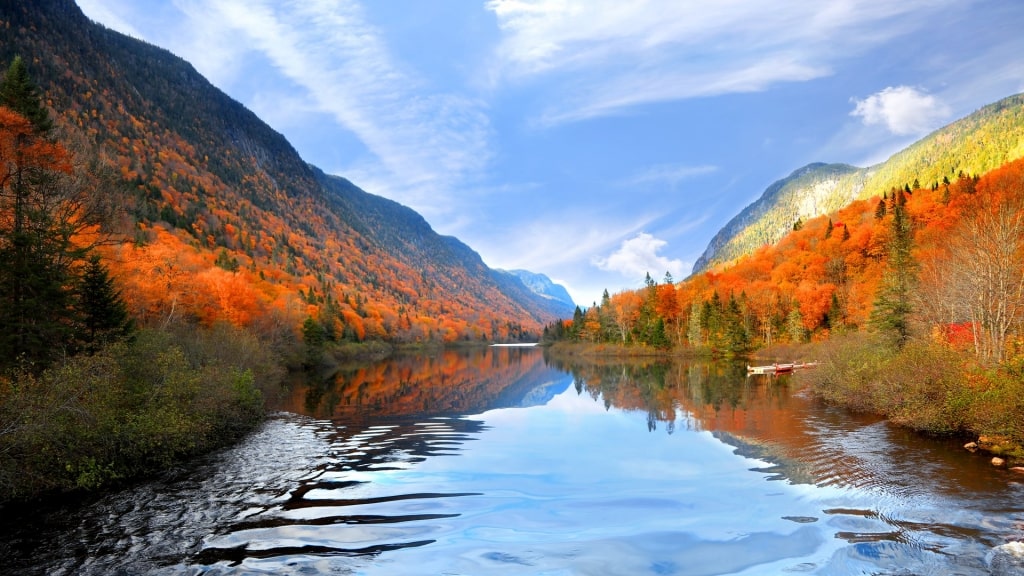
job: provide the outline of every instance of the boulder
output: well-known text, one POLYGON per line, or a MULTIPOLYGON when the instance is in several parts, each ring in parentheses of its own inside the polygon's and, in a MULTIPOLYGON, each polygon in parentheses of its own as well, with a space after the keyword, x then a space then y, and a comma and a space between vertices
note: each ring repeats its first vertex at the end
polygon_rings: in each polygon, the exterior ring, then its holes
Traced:
POLYGON ((989 556, 989 566, 993 576, 1024 576, 1024 542, 1012 542, 997 547, 992 550, 989 556))
POLYGON ((969 442, 963 446, 965 449, 973 452, 977 450, 979 445, 975 442, 969 442))
POLYGON ((1000 467, 1004 465, 1006 461, 1002 458, 998 457, 993 457, 991 461, 992 465, 995 466, 1000 467))

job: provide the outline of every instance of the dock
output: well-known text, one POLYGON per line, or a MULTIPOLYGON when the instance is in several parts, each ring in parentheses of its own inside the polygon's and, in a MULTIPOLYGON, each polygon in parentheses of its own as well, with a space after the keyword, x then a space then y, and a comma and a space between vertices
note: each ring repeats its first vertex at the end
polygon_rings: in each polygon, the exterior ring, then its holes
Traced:
POLYGON ((747 370, 748 374, 778 374, 789 373, 799 369, 811 368, 820 364, 815 360, 814 362, 793 363, 777 363, 769 365, 759 366, 747 366, 747 370))

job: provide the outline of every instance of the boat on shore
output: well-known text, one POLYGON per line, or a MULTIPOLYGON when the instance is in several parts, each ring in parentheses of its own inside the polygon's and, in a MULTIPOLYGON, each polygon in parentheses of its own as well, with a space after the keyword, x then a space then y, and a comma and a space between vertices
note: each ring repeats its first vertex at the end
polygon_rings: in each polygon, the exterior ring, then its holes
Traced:
POLYGON ((789 373, 799 369, 816 367, 819 363, 815 360, 814 362, 790 363, 775 363, 770 365, 758 366, 747 366, 747 370, 748 374, 776 374, 789 373))

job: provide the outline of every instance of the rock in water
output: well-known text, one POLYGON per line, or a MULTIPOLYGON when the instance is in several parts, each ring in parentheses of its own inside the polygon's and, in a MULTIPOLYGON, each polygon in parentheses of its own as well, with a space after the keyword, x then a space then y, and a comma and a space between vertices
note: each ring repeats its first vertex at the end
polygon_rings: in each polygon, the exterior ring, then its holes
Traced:
POLYGON ((997 547, 991 552, 989 563, 990 569, 993 576, 1024 576, 1024 542, 1012 542, 997 547))

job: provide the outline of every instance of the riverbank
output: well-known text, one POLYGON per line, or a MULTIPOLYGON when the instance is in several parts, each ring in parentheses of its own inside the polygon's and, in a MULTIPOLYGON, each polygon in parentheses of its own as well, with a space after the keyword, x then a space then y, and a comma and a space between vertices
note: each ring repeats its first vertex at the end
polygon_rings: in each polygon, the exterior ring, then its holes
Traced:
MULTIPOLYGON (((749 359, 765 362, 819 361, 816 369, 797 372, 796 377, 798 384, 807 386, 812 394, 830 404, 854 411, 879 415, 898 425, 927 434, 962 437, 970 449, 982 450, 1004 459, 1007 466, 1020 466, 1024 461, 1024 368, 1010 365, 983 367, 974 362, 970 354, 927 339, 911 341, 901 350, 870 333, 856 332, 837 336, 822 342, 795 344, 787 343, 752 351, 749 359)), ((550 354, 564 358, 707 358, 700 350, 655 348, 646 346, 569 342, 557 342, 549 346, 550 354)))
POLYGON ((208 330, 172 331, 146 330, 136 333, 131 342, 114 344, 93 354, 74 356, 36 375, 24 371, 0 379, 0 501, 27 499, 43 494, 93 490, 115 486, 167 468, 192 457, 231 444, 252 430, 264 417, 264 395, 279 386, 285 371, 263 343, 247 333, 224 324, 208 330))
POLYGON ((856 411, 878 414, 898 425, 931 434, 963 436, 967 440, 974 440, 979 448, 1009 460, 1004 464, 1013 465, 1024 459, 1024 374, 1010 366, 983 367, 974 362, 970 355, 928 340, 912 340, 901 351, 870 334, 856 333, 838 337, 808 347, 808 354, 822 363, 814 370, 802 371, 796 375, 797 382, 808 386, 814 394, 829 403, 856 411))

